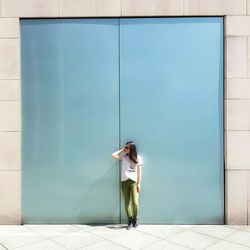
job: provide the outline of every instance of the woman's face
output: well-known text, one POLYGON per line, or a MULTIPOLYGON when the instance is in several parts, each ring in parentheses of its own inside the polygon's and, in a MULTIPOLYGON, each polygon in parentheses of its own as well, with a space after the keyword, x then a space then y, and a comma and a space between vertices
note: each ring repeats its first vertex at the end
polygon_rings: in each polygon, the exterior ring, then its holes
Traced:
POLYGON ((125 152, 128 153, 129 153, 130 149, 128 144, 126 144, 124 148, 125 148, 125 152))

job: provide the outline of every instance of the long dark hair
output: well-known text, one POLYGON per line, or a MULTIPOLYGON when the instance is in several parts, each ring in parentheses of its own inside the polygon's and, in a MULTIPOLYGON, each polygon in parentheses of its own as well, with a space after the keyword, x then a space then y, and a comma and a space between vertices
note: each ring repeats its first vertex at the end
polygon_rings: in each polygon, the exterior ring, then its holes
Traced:
POLYGON ((129 156, 130 160, 136 164, 138 163, 137 158, 137 151, 135 143, 132 141, 130 141, 125 144, 128 145, 130 147, 129 154, 126 154, 129 156))

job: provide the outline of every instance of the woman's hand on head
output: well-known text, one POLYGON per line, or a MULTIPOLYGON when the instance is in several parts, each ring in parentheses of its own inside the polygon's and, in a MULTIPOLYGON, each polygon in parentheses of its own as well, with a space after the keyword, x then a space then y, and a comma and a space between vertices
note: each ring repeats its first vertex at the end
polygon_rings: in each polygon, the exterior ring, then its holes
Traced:
POLYGON ((125 152, 126 150, 124 146, 122 149, 122 152, 125 152))

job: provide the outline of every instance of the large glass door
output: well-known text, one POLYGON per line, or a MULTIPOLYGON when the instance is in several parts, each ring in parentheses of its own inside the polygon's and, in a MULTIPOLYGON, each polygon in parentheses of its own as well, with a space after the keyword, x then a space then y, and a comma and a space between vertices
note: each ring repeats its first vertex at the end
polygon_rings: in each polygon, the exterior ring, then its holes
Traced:
MULTIPOLYGON (((135 140, 144 160, 141 186, 142 190, 139 196, 140 212, 140 223, 190 224, 224 224, 224 177, 223 144, 223 17, 208 17, 206 18, 125 18, 120 20, 120 86, 121 142, 125 143, 129 138, 135 140)), ((122 211, 122 219, 126 218, 124 209, 122 211)))
POLYGON ((21 20, 22 84, 22 223, 120 223, 119 163, 112 160, 111 153, 119 147, 119 90, 118 19, 33 19, 21 20))

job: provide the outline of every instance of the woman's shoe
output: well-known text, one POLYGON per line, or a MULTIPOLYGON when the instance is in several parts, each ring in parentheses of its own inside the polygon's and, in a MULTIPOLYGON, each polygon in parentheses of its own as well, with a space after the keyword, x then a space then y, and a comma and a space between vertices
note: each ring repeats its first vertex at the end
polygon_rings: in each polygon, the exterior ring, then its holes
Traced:
POLYGON ((133 219, 133 227, 136 228, 138 227, 138 219, 133 219))
POLYGON ((130 230, 133 226, 133 220, 130 220, 128 223, 127 227, 125 228, 128 230, 130 230))

